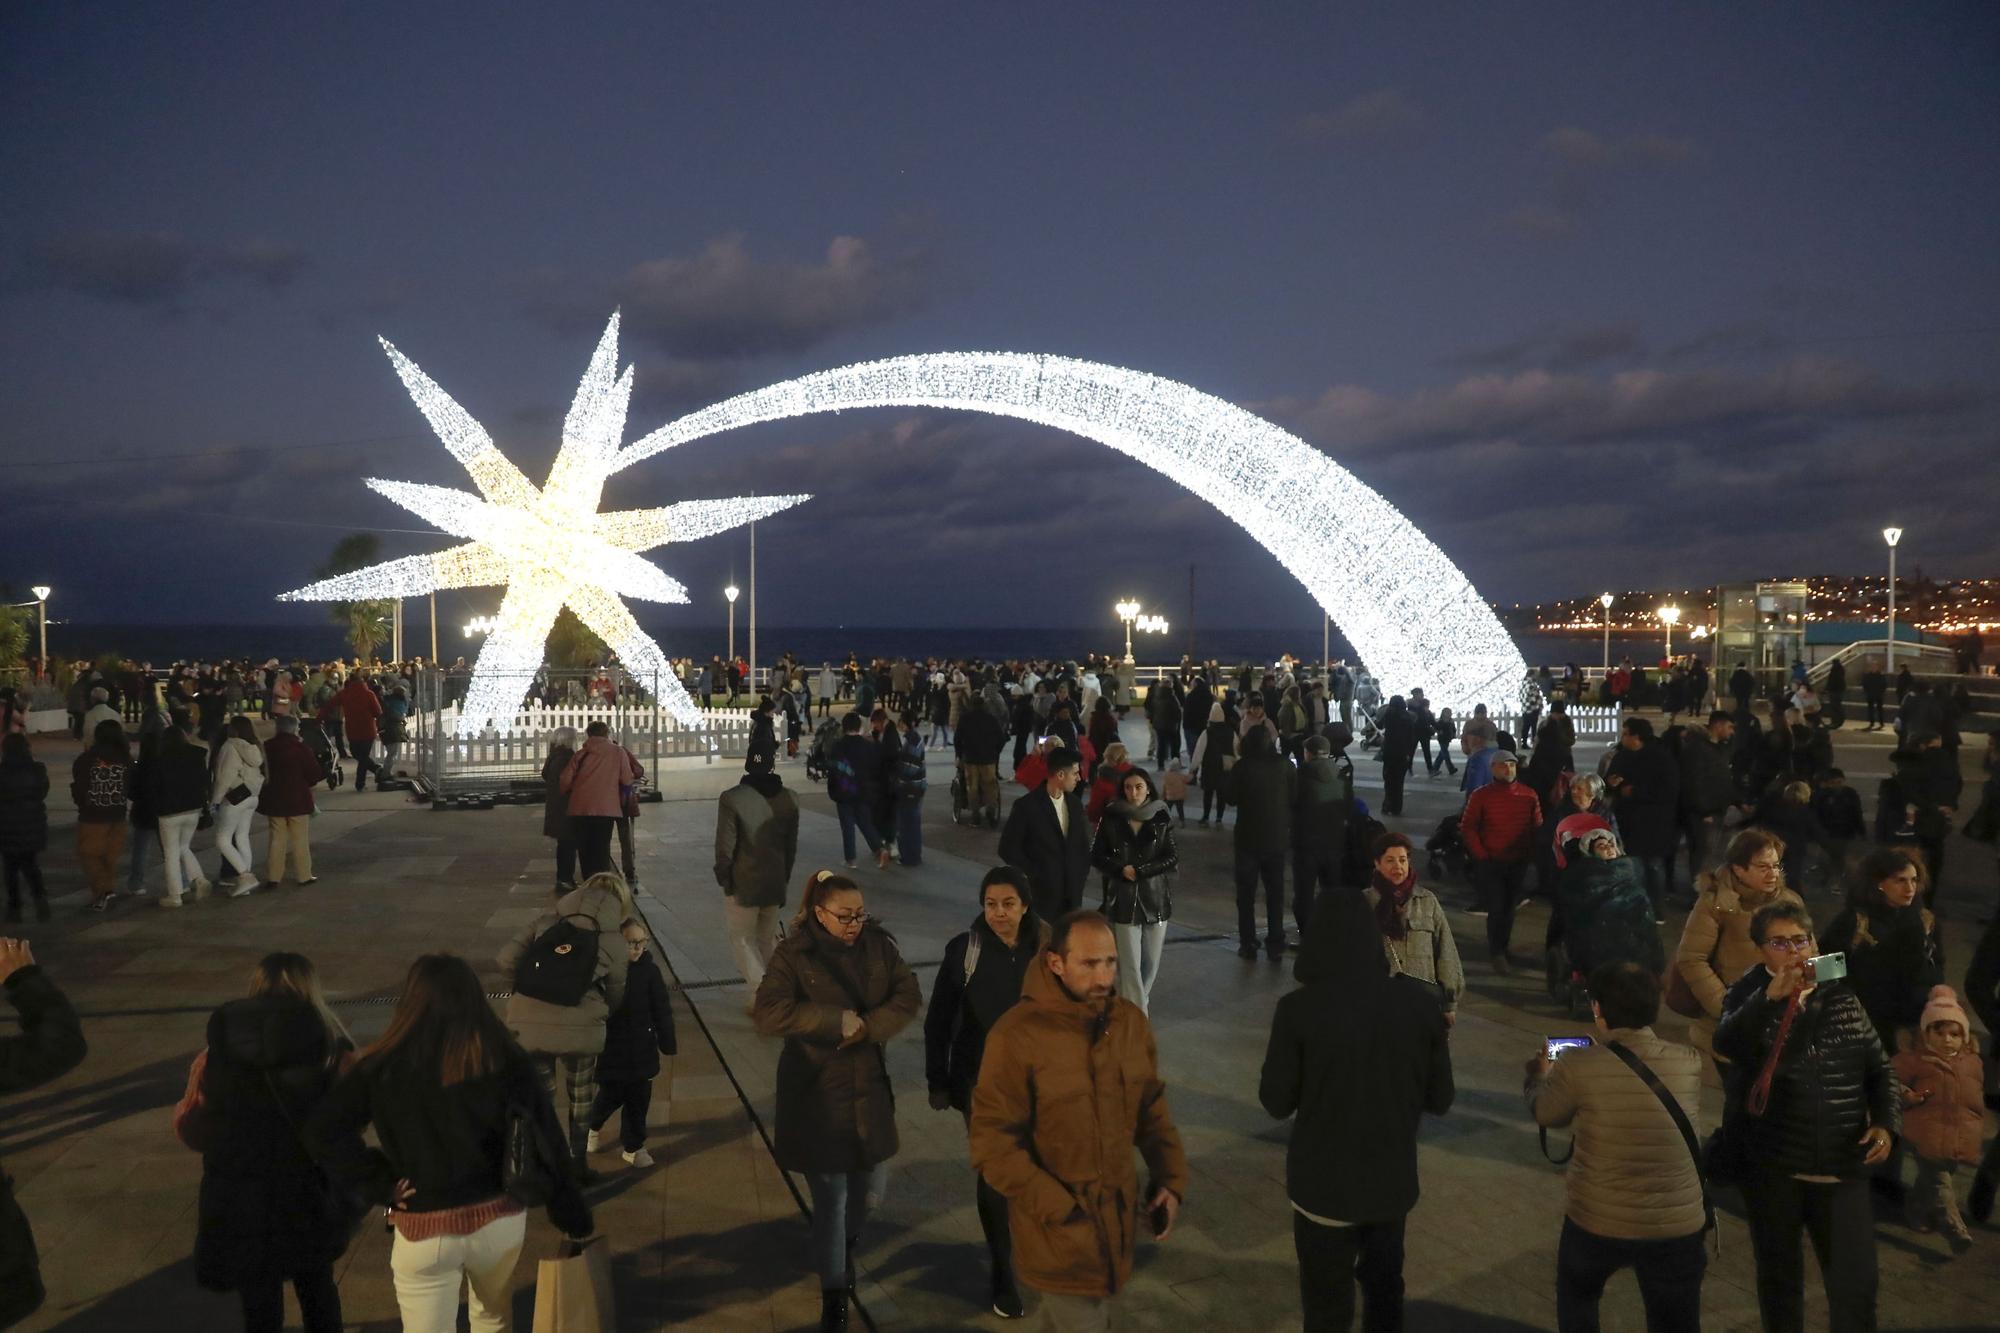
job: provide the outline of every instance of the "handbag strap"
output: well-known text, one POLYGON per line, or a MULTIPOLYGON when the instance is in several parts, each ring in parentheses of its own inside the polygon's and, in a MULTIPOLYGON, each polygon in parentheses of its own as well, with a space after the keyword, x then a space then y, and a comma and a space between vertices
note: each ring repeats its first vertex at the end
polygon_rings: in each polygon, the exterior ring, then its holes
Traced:
POLYGON ((1680 1134, 1691 1159, 1701 1192, 1704 1215, 1704 1232, 1714 1230, 1717 1224, 1706 1178, 1702 1168, 1702 1155, 1694 1129, 1677 1100, 1644 1061, 1622 1044, 1616 1041, 1607 1043, 1607 1048, 1644 1081, 1668 1113, 1680 1134))
POLYGON ((1752 1086, 1746 1096, 1745 1109, 1751 1116, 1762 1116, 1767 1110, 1776 1070, 1790 1031, 1801 1008, 1803 992, 1794 992, 1788 1003, 1769 1051, 1752 1086))

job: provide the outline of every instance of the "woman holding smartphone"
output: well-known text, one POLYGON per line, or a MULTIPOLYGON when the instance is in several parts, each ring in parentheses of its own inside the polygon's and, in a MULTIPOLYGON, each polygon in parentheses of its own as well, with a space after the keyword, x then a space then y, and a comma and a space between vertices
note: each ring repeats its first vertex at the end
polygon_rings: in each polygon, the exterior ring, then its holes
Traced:
POLYGON ((1875 1329, 1877 1270, 1868 1170, 1888 1158, 1901 1122, 1898 1087, 1871 1019, 1847 982, 1818 977, 1810 963, 1817 952, 1810 917, 1801 905, 1780 901, 1756 911, 1749 930, 1762 958, 1729 989, 1714 1040, 1716 1053, 1732 1062, 1721 1138, 1743 1191, 1753 1244, 1762 1324, 1771 1333, 1794 1333, 1804 1328, 1801 1228, 1811 1240, 1821 1269, 1834 1333, 1875 1329))

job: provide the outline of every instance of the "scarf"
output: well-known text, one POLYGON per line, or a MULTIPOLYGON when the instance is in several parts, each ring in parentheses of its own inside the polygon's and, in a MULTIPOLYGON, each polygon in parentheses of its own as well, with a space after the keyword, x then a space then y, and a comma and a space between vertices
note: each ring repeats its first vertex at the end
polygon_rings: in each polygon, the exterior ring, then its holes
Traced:
POLYGON ((1375 912, 1378 925, 1385 938, 1398 941, 1407 937, 1409 905, 1418 882, 1414 865, 1407 877, 1399 883, 1390 881, 1378 871, 1371 872, 1371 884, 1378 894, 1375 912))

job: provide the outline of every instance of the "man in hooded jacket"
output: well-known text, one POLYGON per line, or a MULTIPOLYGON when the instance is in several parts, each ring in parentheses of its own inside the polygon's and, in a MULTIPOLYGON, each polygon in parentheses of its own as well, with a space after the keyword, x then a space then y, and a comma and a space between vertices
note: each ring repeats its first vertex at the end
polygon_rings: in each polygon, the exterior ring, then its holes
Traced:
POLYGON ((778 919, 798 854, 799 804, 775 770, 776 751, 774 746, 757 746, 746 757, 744 778, 721 794, 718 803, 714 874, 725 895, 725 911, 732 958, 753 994, 760 984, 778 940, 778 919))
POLYGON ((1455 1094, 1444 1015, 1429 985, 1410 976, 1390 976, 1375 915, 1360 894, 1331 894, 1318 905, 1294 969, 1301 986, 1278 1001, 1259 1086, 1260 1101, 1272 1117, 1297 1116, 1287 1155, 1287 1187, 1292 1209, 1306 1331, 1348 1330, 1354 1312, 1354 1282, 1361 1283, 1365 1330, 1401 1328, 1405 1220, 1418 1199, 1416 1137, 1422 1113, 1445 1114, 1455 1094))
POLYGON ((969 1124, 973 1164, 988 1184, 1007 1198, 1016 1276, 1045 1297, 1044 1325, 1063 1332, 1107 1329, 1110 1305, 1129 1282, 1142 1209, 1159 1239, 1168 1236, 1187 1188, 1188 1166, 1159 1075, 1155 1043, 1144 1011, 1116 995, 1117 951, 1110 925, 1097 912, 1075 911, 1056 922, 1048 948, 1029 967, 1020 1002, 999 1017, 986 1038, 969 1124), (1135 1147, 1151 1175, 1143 1193, 1133 1164, 1135 1147))

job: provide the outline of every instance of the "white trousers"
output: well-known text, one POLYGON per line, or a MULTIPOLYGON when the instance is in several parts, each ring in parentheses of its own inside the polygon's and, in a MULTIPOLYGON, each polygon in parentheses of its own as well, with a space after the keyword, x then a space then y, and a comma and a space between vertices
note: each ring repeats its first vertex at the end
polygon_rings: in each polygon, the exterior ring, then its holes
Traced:
POLYGON ((1112 928, 1119 958, 1118 994, 1147 1012, 1150 992, 1159 972, 1167 922, 1146 925, 1113 923, 1112 928))
POLYGON ((760 985, 776 946, 779 910, 775 907, 741 907, 733 896, 725 895, 725 912, 732 958, 742 976, 753 992, 760 985))
POLYGON ((525 1243, 526 1214, 499 1218, 467 1236, 444 1236, 410 1242, 398 1234, 392 1243, 391 1267, 404 1333, 454 1333, 462 1278, 468 1289, 469 1324, 473 1333, 508 1333, 511 1328, 511 1279, 525 1243))
POLYGON ((180 900, 185 887, 204 878, 202 868, 191 848, 201 813, 198 809, 158 817, 158 834, 165 864, 165 892, 168 899, 180 900))
POLYGON ((253 797, 233 806, 225 799, 221 804, 216 815, 216 835, 218 848, 224 861, 240 875, 251 875, 254 879, 251 830, 256 814, 257 800, 253 797))

